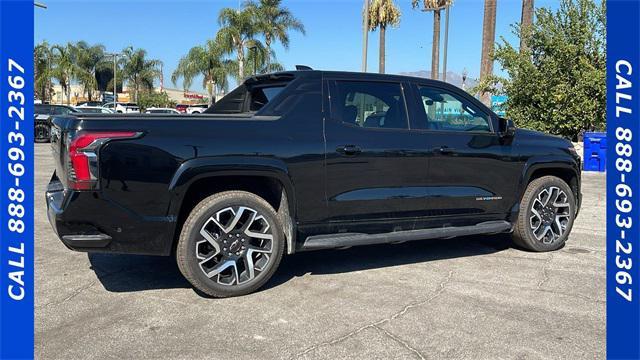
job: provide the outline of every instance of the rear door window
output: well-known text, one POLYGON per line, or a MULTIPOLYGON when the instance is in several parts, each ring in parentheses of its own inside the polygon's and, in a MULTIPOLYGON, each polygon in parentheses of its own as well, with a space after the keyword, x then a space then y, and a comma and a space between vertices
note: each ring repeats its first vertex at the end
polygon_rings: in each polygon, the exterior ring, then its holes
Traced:
POLYGON ((345 124, 366 128, 395 129, 408 129, 408 120, 404 95, 400 83, 390 82, 355 81, 335 81, 335 88, 336 96, 332 96, 332 117, 339 120, 345 124))

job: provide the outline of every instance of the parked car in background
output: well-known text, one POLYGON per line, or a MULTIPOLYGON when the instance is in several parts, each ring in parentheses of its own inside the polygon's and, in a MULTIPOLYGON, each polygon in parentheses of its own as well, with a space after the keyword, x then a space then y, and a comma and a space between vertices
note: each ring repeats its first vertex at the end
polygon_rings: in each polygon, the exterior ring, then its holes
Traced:
POLYGON ((40 104, 34 104, 34 141, 39 143, 42 142, 50 142, 50 117, 53 115, 66 115, 79 112, 71 106, 62 105, 40 104))
POLYGON ((113 93, 106 92, 102 94, 102 102, 103 104, 115 101, 113 93))
POLYGON ((186 113, 189 106, 188 104, 180 104, 176 105, 176 110, 180 112, 181 113, 186 113))
POLYGON ((175 109, 169 108, 155 108, 151 107, 153 108, 149 108, 143 113, 148 114, 173 114, 180 115, 181 113, 175 109))
POLYGON ((76 105, 76 108, 81 107, 101 107, 103 103, 104 102, 98 101, 87 101, 85 102, 81 102, 76 105))
POLYGON ((189 114, 197 114, 202 113, 210 106, 207 104, 198 104, 196 105, 191 105, 186 109, 186 113, 189 114))
POLYGON ((112 110, 104 107, 98 106, 80 106, 75 109, 82 113, 97 113, 108 114, 112 114, 115 112, 112 110))
POLYGON ((114 111, 116 113, 122 113, 126 114, 131 113, 140 113, 140 109, 136 103, 127 103, 119 102, 117 103, 111 102, 103 104, 103 107, 107 108, 114 111))
POLYGON ((52 148, 57 168, 47 189, 48 217, 65 246, 73 250, 175 256, 180 270, 192 285, 210 296, 223 297, 248 294, 265 284, 274 273, 283 255, 302 251, 484 234, 511 233, 515 244, 530 251, 543 252, 561 249, 567 240, 581 203, 581 160, 571 142, 561 138, 516 127, 511 120, 500 117, 467 92, 447 83, 423 78, 367 73, 296 71, 252 76, 201 115, 163 116, 129 116, 126 121, 108 121, 109 116, 83 115, 53 118, 52 148))

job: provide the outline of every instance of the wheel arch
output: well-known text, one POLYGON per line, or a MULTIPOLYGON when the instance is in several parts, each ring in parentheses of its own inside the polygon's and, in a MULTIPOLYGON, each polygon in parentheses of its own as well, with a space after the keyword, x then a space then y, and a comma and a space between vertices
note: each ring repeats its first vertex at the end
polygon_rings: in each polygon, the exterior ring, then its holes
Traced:
POLYGON ((577 212, 580 207, 581 194, 580 193, 580 173, 579 166, 574 160, 561 157, 547 157, 543 158, 533 158, 527 161, 522 173, 519 184, 518 202, 514 208, 516 212, 519 207, 520 201, 529 183, 538 178, 545 176, 554 176, 560 178, 568 184, 573 193, 577 203, 577 212))
POLYGON ((275 209, 282 224, 286 239, 287 251, 291 255, 295 250, 295 196, 293 184, 289 176, 287 168, 283 162, 271 159, 242 157, 237 159, 231 158, 199 158, 186 161, 179 168, 174 175, 168 187, 172 197, 168 210, 168 214, 176 219, 171 239, 171 248, 166 251, 174 251, 184 222, 193 207, 203 199, 213 194, 225 191, 236 190, 251 192, 263 198, 275 209))

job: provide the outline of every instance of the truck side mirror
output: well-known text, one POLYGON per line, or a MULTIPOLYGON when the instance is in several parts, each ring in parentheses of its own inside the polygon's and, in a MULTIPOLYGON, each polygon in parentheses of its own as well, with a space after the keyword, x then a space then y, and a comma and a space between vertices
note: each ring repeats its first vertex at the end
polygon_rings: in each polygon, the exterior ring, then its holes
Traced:
POLYGON ((513 135, 514 137, 516 131, 516 127, 514 123, 511 119, 499 118, 500 131, 500 135, 501 137, 506 139, 513 138, 513 135))

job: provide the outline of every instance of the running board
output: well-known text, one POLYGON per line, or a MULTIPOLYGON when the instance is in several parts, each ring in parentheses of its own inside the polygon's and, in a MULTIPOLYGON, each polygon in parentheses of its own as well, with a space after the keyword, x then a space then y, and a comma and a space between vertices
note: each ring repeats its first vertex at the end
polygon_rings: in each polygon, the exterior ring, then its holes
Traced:
POLYGON ((429 229, 399 231, 395 232, 375 234, 353 233, 342 233, 311 236, 306 239, 301 248, 300 251, 338 248, 355 246, 392 243, 419 240, 450 238, 462 236, 484 234, 495 234, 510 231, 512 227, 510 223, 506 221, 489 221, 470 226, 433 228, 429 229))

